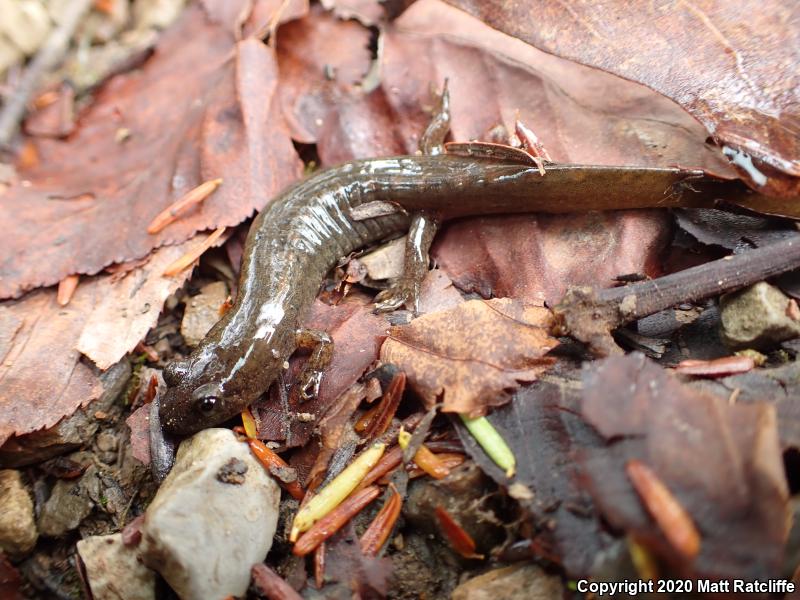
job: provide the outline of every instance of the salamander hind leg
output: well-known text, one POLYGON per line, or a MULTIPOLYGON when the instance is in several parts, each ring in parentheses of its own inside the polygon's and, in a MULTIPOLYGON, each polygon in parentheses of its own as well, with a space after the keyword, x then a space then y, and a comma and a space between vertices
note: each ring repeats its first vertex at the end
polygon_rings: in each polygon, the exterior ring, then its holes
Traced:
POLYGON ((298 347, 306 349, 312 349, 312 353, 299 375, 300 397, 303 402, 317 397, 325 368, 330 364, 333 353, 333 342, 330 336, 325 332, 309 329, 297 329, 296 334, 296 342, 298 347))
POLYGON ((427 273, 429 264, 429 252, 431 244, 438 228, 438 219, 426 213, 417 213, 412 218, 406 243, 403 275, 390 288, 377 295, 375 312, 388 312, 396 309, 404 305, 416 315, 419 307, 419 296, 422 282, 427 273))

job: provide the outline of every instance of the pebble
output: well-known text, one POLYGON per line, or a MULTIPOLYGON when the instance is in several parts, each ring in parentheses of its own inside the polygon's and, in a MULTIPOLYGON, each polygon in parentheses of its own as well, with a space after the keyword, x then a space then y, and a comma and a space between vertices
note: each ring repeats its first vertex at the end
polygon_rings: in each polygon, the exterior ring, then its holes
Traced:
POLYGON ((538 566, 531 564, 522 564, 503 568, 495 569, 471 579, 457 587, 452 593, 451 600, 550 600, 564 597, 564 589, 559 576, 549 575, 538 566))
POLYGON ((89 487, 97 487, 97 469, 91 465, 78 480, 60 480, 56 482, 52 489, 50 496, 42 507, 38 522, 39 531, 43 535, 51 537, 60 537, 77 528, 81 523, 92 511, 94 504, 88 491, 89 487))
POLYGON ((137 549, 124 545, 121 532, 112 535, 92 536, 79 541, 77 545, 77 550, 84 565, 87 579, 94 600, 118 600, 122 597, 126 600, 154 600, 156 596, 155 589, 155 573, 139 562, 137 549))
POLYGON ((187 345, 193 347, 200 343, 210 329, 221 317, 219 310, 228 297, 228 289, 224 282, 215 282, 202 287, 197 295, 187 298, 186 307, 181 324, 181 332, 187 345))
POLYGON ((765 282, 761 282, 742 290, 723 296, 720 301, 720 314, 722 329, 722 339, 731 349, 767 349, 780 343, 800 336, 800 314, 795 300, 791 299, 777 288, 765 282))
POLYGON ((277 484, 252 455, 247 445, 237 440, 235 434, 227 429, 214 428, 201 431, 183 442, 178 449, 175 464, 147 510, 142 530, 141 557, 145 564, 158 571, 183 600, 244 596, 249 584, 251 567, 263 561, 272 544, 278 517, 280 490, 277 484))
POLYGON ((0 526, 0 550, 14 558, 19 558, 25 555, 33 549, 38 538, 38 534, 35 523, 33 503, 18 470, 0 470, 0 526))

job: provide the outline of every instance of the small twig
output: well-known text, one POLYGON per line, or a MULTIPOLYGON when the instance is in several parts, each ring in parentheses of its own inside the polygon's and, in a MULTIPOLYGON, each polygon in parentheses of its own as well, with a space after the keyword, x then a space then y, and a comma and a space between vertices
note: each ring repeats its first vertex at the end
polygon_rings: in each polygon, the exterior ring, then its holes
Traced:
POLYGON ((61 21, 31 61, 13 93, 9 97, 0 112, 0 147, 7 146, 15 135, 24 116, 26 107, 30 98, 37 90, 42 77, 49 72, 63 59, 72 37, 77 27, 93 4, 93 0, 72 0, 63 11, 61 21))
POLYGON ((774 244, 707 263, 659 278, 621 287, 598 290, 591 288, 573 288, 554 310, 562 331, 589 345, 592 351, 600 357, 622 352, 610 336, 610 330, 684 302, 692 302, 738 289, 800 267, 800 235, 774 244))

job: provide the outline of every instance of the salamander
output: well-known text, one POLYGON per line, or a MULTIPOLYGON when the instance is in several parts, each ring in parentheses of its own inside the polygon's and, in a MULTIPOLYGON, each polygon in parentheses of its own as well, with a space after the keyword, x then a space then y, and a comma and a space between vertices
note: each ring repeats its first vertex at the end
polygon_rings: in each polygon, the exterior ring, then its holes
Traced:
POLYGON ((702 177, 702 172, 671 168, 589 166, 549 164, 544 175, 531 161, 461 152, 358 160, 316 173, 283 191, 254 219, 245 245, 237 301, 186 359, 170 363, 163 372, 167 388, 160 401, 161 423, 166 431, 185 435, 218 424, 239 413, 266 391, 284 367, 285 360, 299 347, 314 348, 301 377, 301 396, 310 397, 317 393, 323 368, 332 353, 331 340, 324 332, 306 331, 301 324, 327 273, 341 257, 369 244, 409 231, 405 273, 394 287, 379 296, 378 310, 389 310, 413 301, 428 266, 428 249, 439 221, 463 216, 529 212, 577 212, 589 210, 711 205, 725 183, 702 177))

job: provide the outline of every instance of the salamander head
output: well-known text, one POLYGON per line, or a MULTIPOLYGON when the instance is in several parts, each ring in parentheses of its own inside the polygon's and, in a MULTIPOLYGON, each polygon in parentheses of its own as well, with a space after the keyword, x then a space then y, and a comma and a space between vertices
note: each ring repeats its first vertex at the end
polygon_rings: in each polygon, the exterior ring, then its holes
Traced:
MULTIPOLYGON (((274 376, 260 385, 254 379, 259 379, 238 371, 243 370, 240 362, 229 365, 220 356, 200 348, 187 359, 170 363, 164 370, 163 375, 167 388, 160 401, 159 412, 161 424, 165 431, 176 434, 190 434, 226 421, 245 409, 261 394, 274 376)), ((259 374, 268 376, 272 365, 262 365, 259 374)))

